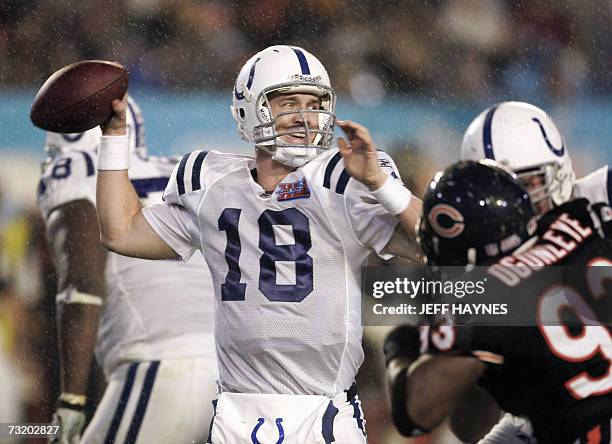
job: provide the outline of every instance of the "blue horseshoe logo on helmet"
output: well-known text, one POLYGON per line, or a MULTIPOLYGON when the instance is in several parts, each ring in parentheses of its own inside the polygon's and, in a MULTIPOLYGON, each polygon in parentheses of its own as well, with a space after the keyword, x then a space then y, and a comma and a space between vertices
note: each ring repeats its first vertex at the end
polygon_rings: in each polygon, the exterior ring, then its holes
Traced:
POLYGON ((564 155, 564 149, 563 138, 561 141, 561 147, 559 148, 554 147, 550 142, 544 128, 542 124, 538 118, 532 118, 532 120, 538 124, 540 128, 543 137, 549 149, 556 155, 560 157, 564 155))
MULTIPOLYGON (((251 87, 254 79, 256 63, 257 64, 261 58, 257 58, 252 64, 250 69, 249 76, 246 86, 246 87, 248 91, 251 87)), ((244 91, 238 92, 237 89, 237 83, 234 88, 234 94, 237 100, 242 100, 246 97, 244 95, 244 91)))
MULTIPOLYGON (((254 428, 251 434, 251 438, 252 444, 262 444, 258 440, 256 435, 260 427, 264 424, 265 420, 264 418, 259 418, 257 423, 254 428)), ((279 438, 275 444, 282 444, 285 438, 284 431, 282 424, 283 419, 278 417, 275 421, 279 434, 279 438)))

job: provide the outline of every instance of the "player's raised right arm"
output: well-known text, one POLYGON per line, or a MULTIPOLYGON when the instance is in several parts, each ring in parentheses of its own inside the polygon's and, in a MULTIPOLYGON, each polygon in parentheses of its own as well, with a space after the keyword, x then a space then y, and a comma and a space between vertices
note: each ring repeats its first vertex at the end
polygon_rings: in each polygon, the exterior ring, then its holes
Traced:
POLYGON ((110 120, 102 126, 103 135, 99 150, 97 185, 97 205, 102 245, 108 249, 123 255, 148 259, 163 259, 176 258, 177 254, 156 234, 142 214, 142 205, 128 177, 129 152, 128 139, 126 131, 127 94, 123 100, 115 100, 112 105, 115 112, 110 120))

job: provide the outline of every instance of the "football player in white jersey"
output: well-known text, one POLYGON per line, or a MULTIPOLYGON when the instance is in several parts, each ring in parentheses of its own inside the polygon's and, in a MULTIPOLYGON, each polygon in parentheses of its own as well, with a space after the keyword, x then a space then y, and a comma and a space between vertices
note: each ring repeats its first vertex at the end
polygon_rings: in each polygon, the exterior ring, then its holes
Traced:
POLYGON ((198 150, 184 156, 174 171, 164 195, 164 204, 142 208, 129 181, 123 102, 114 102, 115 115, 103 129, 98 168, 98 204, 103 244, 121 254, 151 258, 188 258, 200 248, 212 272, 215 294, 215 334, 220 373, 220 391, 211 433, 212 443, 366 443, 363 415, 352 383, 363 358, 360 291, 361 266, 372 250, 385 257, 414 246, 414 228, 422 204, 402 184, 392 159, 374 147, 367 129, 350 121, 337 121, 349 140, 339 139, 339 149, 332 148, 336 98, 324 66, 312 54, 298 47, 282 45, 267 48, 251 58, 240 71, 234 88, 232 110, 242 137, 255 145, 255 157, 198 150))
MULTIPOLYGON (((603 202, 609 205, 612 199, 612 173, 607 165, 580 179, 576 179, 571 160, 563 137, 554 122, 544 110, 525 102, 507 101, 490 107, 479 114, 470 124, 464 134, 461 149, 461 160, 478 160, 486 158, 498 161, 510 167, 526 186, 537 211, 541 216, 553 207, 560 205, 574 198, 585 198, 594 203, 603 202)), ((524 419, 505 414, 499 423, 478 444, 524 443, 536 440, 531 436, 531 425, 524 419)))
MULTIPOLYGON (((101 135, 100 127, 81 134, 47 133, 46 147, 51 156, 44 167, 38 193, 38 203, 46 224, 49 243, 59 277, 57 301, 58 323, 61 363, 61 394, 55 416, 62 430, 55 441, 63 444, 115 442, 148 443, 156 442, 189 443, 206 439, 212 414, 212 401, 216 396, 216 364, 212 326, 213 318, 212 283, 202 256, 197 254, 188 264, 177 261, 145 261, 106 252, 100 245, 100 235, 96 212, 96 151, 101 135), (108 380, 108 386, 92 420, 80 441, 85 418, 83 411, 94 346, 97 358, 108 380)), ((131 168, 130 179, 142 203, 159 202, 176 161, 146 156, 142 118, 136 104, 130 99, 128 103, 128 125, 131 168)))
POLYGON ((607 165, 576 181, 571 160, 564 139, 554 122, 545 111, 533 105, 522 102, 509 101, 500 103, 485 110, 472 121, 464 134, 461 149, 461 160, 477 160, 488 158, 508 165, 530 189, 530 195, 538 212, 542 214, 553 206, 557 206, 574 198, 585 198, 592 202, 602 202, 610 205, 612 194, 612 173, 607 165))

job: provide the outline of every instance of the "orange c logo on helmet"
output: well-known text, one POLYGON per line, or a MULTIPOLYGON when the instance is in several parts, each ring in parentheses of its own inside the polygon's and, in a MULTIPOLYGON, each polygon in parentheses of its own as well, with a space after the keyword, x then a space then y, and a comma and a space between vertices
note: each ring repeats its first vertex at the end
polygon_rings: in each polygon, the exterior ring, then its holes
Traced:
POLYGON ((428 219, 434 231, 439 235, 446 238, 454 238, 460 235, 465 230, 464 217, 456 208, 446 204, 436 204, 430 211, 428 215, 428 219), (447 221, 446 223, 447 227, 441 225, 439 219, 442 216, 446 216, 451 222, 450 227, 447 221))

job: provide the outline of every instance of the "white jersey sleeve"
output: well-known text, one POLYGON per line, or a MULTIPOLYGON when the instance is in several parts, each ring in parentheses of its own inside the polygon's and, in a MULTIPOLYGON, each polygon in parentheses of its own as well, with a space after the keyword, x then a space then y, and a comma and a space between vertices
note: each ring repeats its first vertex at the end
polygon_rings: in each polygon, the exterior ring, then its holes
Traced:
MULTIPOLYGON (((385 260, 393 256, 380 253, 389 241, 399 221, 397 217, 389 213, 379 204, 366 186, 356 180, 350 180, 344 195, 345 210, 354 233, 359 242, 369 247, 385 260)), ((378 155, 380 164, 384 172, 392 176, 396 180, 401 180, 397 167, 389 155, 379 150, 378 155)), ((339 182, 343 180, 341 176, 339 182)))
POLYGON ((177 204, 155 204, 143 208, 143 214, 148 223, 159 236, 185 261, 189 260, 199 246, 199 239, 197 222, 190 214, 187 209, 177 204))
POLYGON ((76 150, 58 156, 47 162, 44 166, 37 193, 37 202, 45 221, 54 209, 60 206, 76 200, 86 200, 95 205, 96 193, 96 167, 95 162, 96 156, 94 151, 76 150))
POLYGON ((612 194, 612 169, 611 171, 607 165, 598 169, 586 176, 577 180, 574 185, 573 196, 575 198, 586 198, 592 203, 597 203, 602 202, 610 205, 612 194))
POLYGON ((180 161, 174 168, 163 195, 164 204, 148 206, 143 209, 143 215, 157 234, 184 260, 188 260, 200 245, 199 232, 197 219, 198 209, 204 193, 203 180, 204 161, 208 153, 207 151, 199 150, 184 155, 180 161))
POLYGON ((536 444, 537 442, 533 434, 533 429, 530 423, 527 419, 519 417, 506 413, 502 418, 499 423, 494 426, 477 444, 536 444))

